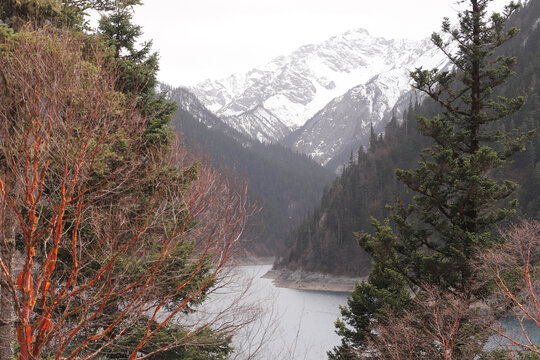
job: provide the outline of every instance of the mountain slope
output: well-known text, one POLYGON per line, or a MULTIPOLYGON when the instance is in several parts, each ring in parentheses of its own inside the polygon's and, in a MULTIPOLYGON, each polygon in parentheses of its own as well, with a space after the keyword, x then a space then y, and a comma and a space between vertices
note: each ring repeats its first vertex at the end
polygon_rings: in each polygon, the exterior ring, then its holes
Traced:
POLYGON ((279 118, 271 112, 260 105, 255 106, 257 107, 236 116, 224 116, 221 118, 224 123, 242 133, 261 142, 271 143, 275 141, 275 139, 280 139, 291 133, 291 130, 281 122, 279 118))
POLYGON ((320 199, 323 187, 333 179, 333 174, 304 155, 294 153, 280 145, 263 144, 247 137, 230 128, 203 106, 195 96, 186 89, 180 88, 174 89, 168 88, 168 97, 180 106, 173 120, 173 124, 180 135, 183 142, 193 151, 208 158, 226 174, 233 174, 248 181, 250 200, 257 203, 261 210, 258 219, 254 219, 255 227, 252 231, 256 238, 246 247, 254 254, 260 256, 272 256, 286 249, 286 235, 291 226, 300 224, 308 210, 315 206, 320 199))
POLYGON ((407 168, 414 166, 416 150, 427 145, 426 140, 422 138, 414 128, 414 111, 412 107, 404 113, 405 118, 400 126, 395 122, 388 125, 385 131, 385 140, 374 144, 376 150, 365 152, 363 148, 358 152, 357 161, 352 161, 345 165, 341 175, 324 192, 320 204, 301 225, 290 234, 290 242, 294 245, 284 253, 275 267, 356 277, 364 276, 370 271, 370 259, 354 240, 354 231, 370 231, 370 216, 382 219, 386 214, 385 204, 391 203, 396 194, 410 200, 411 194, 407 194, 394 177, 395 166, 407 168))

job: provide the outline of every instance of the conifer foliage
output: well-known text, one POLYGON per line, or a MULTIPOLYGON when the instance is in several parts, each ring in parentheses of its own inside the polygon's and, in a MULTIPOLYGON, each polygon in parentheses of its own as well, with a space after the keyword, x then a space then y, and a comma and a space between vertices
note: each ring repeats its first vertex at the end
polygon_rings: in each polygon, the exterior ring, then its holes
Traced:
POLYGON ((27 24, 31 23, 36 26, 41 26, 45 24, 53 24, 57 26, 83 27, 84 23, 84 17, 88 10, 109 11, 126 8, 134 5, 141 4, 140 0, 3 0, 0 4, 0 21, 6 24, 15 30, 19 30, 27 24))
MULTIPOLYGON (((337 322, 338 332, 342 337, 342 345, 329 355, 331 359, 392 358, 388 353, 374 351, 372 346, 379 341, 380 328, 407 310, 414 314, 414 304, 409 296, 403 296, 411 289, 416 299, 435 299, 426 294, 438 293, 435 289, 443 289, 469 306, 486 295, 484 288, 474 286, 476 274, 471 264, 479 250, 492 246, 495 240, 492 235, 493 227, 513 214, 516 203, 507 200, 518 186, 510 181, 495 181, 492 176, 495 171, 503 167, 512 155, 522 150, 532 133, 509 133, 496 130, 498 121, 518 111, 524 103, 524 97, 505 98, 495 95, 495 90, 514 74, 515 57, 494 56, 494 51, 518 34, 518 29, 506 27, 507 19, 520 7, 513 2, 506 6, 503 13, 489 15, 488 6, 492 0, 466 0, 467 9, 460 13, 457 26, 453 27, 447 18, 442 25, 442 35, 435 33, 432 37, 433 44, 446 54, 453 66, 451 71, 416 69, 411 75, 416 89, 426 94, 442 107, 440 114, 432 118, 417 117, 419 133, 432 139, 433 145, 422 152, 418 168, 411 170, 397 170, 397 177, 406 187, 416 193, 412 204, 407 206, 398 200, 390 209, 397 234, 391 235, 389 226, 376 224, 377 236, 357 235, 358 242, 372 257, 375 274, 370 277, 368 284, 357 287, 343 312, 344 321, 337 322), (386 276, 387 282, 377 281, 382 269, 393 276, 386 276), (386 248, 387 254, 381 258, 381 248, 386 248)), ((472 313, 458 321, 454 341, 459 338, 452 349, 436 345, 437 339, 418 349, 417 359, 427 352, 426 346, 430 347, 430 358, 457 358, 466 358, 472 350, 481 351, 484 338, 472 313)), ((429 324, 424 331, 430 333, 429 324)))
POLYGON ((433 35, 433 43, 448 55, 455 68, 454 72, 443 72, 419 69, 411 74, 417 89, 425 93, 444 107, 442 114, 430 119, 423 117, 418 118, 419 131, 434 140, 434 145, 423 152, 419 168, 407 171, 397 170, 397 177, 406 187, 418 193, 412 205, 407 208, 398 203, 394 208, 394 217, 404 250, 414 256, 414 263, 407 264, 408 276, 416 281, 423 281, 424 274, 429 273, 428 281, 433 281, 465 291, 472 275, 468 264, 479 245, 490 245, 490 232, 495 224, 505 219, 513 213, 513 209, 499 206, 517 188, 517 184, 509 181, 497 182, 490 177, 493 170, 503 167, 510 156, 523 149, 532 133, 514 135, 500 131, 490 131, 490 124, 516 112, 523 105, 524 97, 508 98, 493 95, 494 89, 512 76, 516 58, 503 56, 493 58, 493 51, 517 34, 518 29, 505 29, 506 20, 518 7, 513 3, 507 6, 503 15, 495 14, 487 19, 487 6, 491 1, 470 0, 470 9, 460 14, 459 29, 452 29, 447 19, 443 24, 443 33, 450 35, 451 42, 444 42, 439 34, 433 35), (457 55, 452 55, 449 45, 458 43, 457 55), (429 255, 425 254, 425 248, 431 249, 429 255))

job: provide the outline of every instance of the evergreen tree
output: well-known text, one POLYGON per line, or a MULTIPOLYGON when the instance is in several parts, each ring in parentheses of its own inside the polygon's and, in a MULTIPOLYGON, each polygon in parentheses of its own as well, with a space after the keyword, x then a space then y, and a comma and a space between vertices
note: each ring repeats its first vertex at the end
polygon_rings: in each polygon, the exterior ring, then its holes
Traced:
POLYGON ((140 0, 3 0, 0 4, 0 22, 8 25, 17 31, 23 27, 30 25, 36 27, 40 27, 46 24, 52 24, 57 26, 80 27, 84 26, 84 17, 88 10, 107 11, 111 11, 119 9, 124 9, 134 5, 141 4, 140 0))
POLYGON ((99 33, 107 42, 112 47, 119 70, 118 90, 132 96, 137 95, 137 107, 148 120, 145 136, 150 143, 158 143, 167 145, 172 137, 172 131, 169 126, 171 119, 177 108, 176 104, 165 99, 165 94, 156 95, 157 79, 157 73, 159 69, 158 54, 151 51, 152 41, 146 42, 137 48, 137 42, 142 34, 141 27, 132 23, 132 12, 126 8, 121 8, 107 16, 102 17, 99 24, 99 33))
MULTIPOLYGON (((359 242, 372 257, 374 269, 385 268, 402 276, 396 279, 390 278, 391 284, 376 283, 371 277, 367 285, 357 286, 347 307, 341 311, 350 328, 345 332, 342 322, 338 322, 338 332, 342 337, 342 344, 329 356, 334 359, 369 358, 366 342, 377 335, 372 329, 385 322, 385 309, 407 309, 409 301, 401 296, 403 288, 402 279, 407 279, 407 287, 419 296, 426 285, 443 288, 468 300, 481 298, 483 294, 473 286, 476 278, 470 263, 479 248, 490 246, 495 240, 491 234, 494 225, 513 215, 515 202, 506 207, 501 205, 518 186, 510 181, 497 182, 490 177, 493 171, 503 167, 510 156, 523 149, 531 133, 513 135, 499 131, 490 131, 490 125, 520 109, 524 102, 523 97, 507 98, 494 96, 494 90, 512 76, 516 58, 503 56, 494 57, 494 51, 517 34, 519 30, 506 27, 506 21, 519 6, 512 2, 505 9, 503 14, 488 15, 487 8, 491 0, 467 0, 468 9, 459 14, 459 25, 454 29, 446 18, 441 29, 445 35, 433 34, 432 42, 445 53, 454 67, 454 71, 425 70, 421 68, 411 73, 416 89, 425 93, 442 107, 442 113, 432 118, 417 117, 419 132, 433 140, 433 145, 422 153, 419 166, 413 170, 396 172, 398 178, 405 186, 418 194, 411 205, 405 206, 399 199, 391 209, 397 232, 395 238, 380 231, 373 240, 359 242), (377 253, 381 247, 389 247, 398 254, 395 260, 382 262, 377 253), (457 44, 457 53, 452 52, 453 44, 457 44), (365 306, 365 298, 374 306, 365 306), (389 299, 398 299, 398 303, 392 303, 389 299), (368 319, 359 323, 356 319, 368 319), (389 298, 385 290, 393 295, 389 298)), ((469 345, 463 342, 455 352, 457 357, 469 345)), ((475 326, 465 321, 459 328, 475 326)))
POLYGON ((341 311, 345 321, 340 320, 336 322, 337 333, 342 337, 342 345, 329 355, 330 359, 354 359, 362 354, 353 348, 355 344, 360 343, 370 336, 370 324, 374 319, 384 321, 386 311, 398 311, 409 304, 410 300, 407 288, 407 280, 396 268, 398 260, 398 254, 393 246, 395 239, 388 221, 383 224, 372 218, 372 224, 376 231, 375 237, 365 233, 355 235, 358 241, 364 249, 372 255, 374 266, 366 283, 359 284, 349 299, 346 306, 342 307, 341 311))
POLYGON ((370 143, 369 149, 373 154, 377 148, 378 143, 378 139, 377 135, 374 130, 373 123, 370 123, 370 139, 369 137, 370 143))

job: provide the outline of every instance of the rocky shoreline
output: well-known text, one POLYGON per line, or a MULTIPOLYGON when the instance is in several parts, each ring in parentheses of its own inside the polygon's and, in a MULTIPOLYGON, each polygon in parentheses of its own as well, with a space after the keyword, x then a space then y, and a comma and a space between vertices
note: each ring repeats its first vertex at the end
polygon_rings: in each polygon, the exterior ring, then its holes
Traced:
POLYGON ((272 279, 275 287, 289 288, 301 290, 330 291, 328 292, 352 292, 356 283, 367 280, 367 277, 352 278, 348 277, 301 271, 299 270, 294 271, 286 269, 274 270, 273 268, 262 277, 272 279))
POLYGON ((267 257, 247 256, 244 256, 236 258, 232 261, 232 266, 253 265, 272 265, 275 261, 275 257, 267 257))

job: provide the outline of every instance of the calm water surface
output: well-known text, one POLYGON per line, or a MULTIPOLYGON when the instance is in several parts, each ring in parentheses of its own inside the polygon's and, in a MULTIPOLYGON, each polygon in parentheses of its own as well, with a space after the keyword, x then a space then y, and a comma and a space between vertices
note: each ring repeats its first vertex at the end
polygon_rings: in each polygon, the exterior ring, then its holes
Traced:
MULTIPOLYGON (((244 348, 244 352, 248 353, 258 346, 257 340, 265 337, 265 343, 255 358, 263 360, 312 360, 327 359, 326 352, 340 343, 340 339, 334 332, 334 323, 340 315, 339 306, 346 304, 348 293, 340 293, 298 290, 274 287, 271 279, 261 278, 265 273, 271 269, 271 265, 251 265, 236 267, 238 275, 246 279, 251 279, 251 286, 246 301, 255 303, 263 312, 263 317, 243 331, 245 335, 240 334, 233 341, 235 348, 244 348)), ((216 303, 226 303, 231 300, 226 291, 212 295, 212 300, 216 303)), ((249 356, 242 354, 237 359, 242 360, 249 356)))

